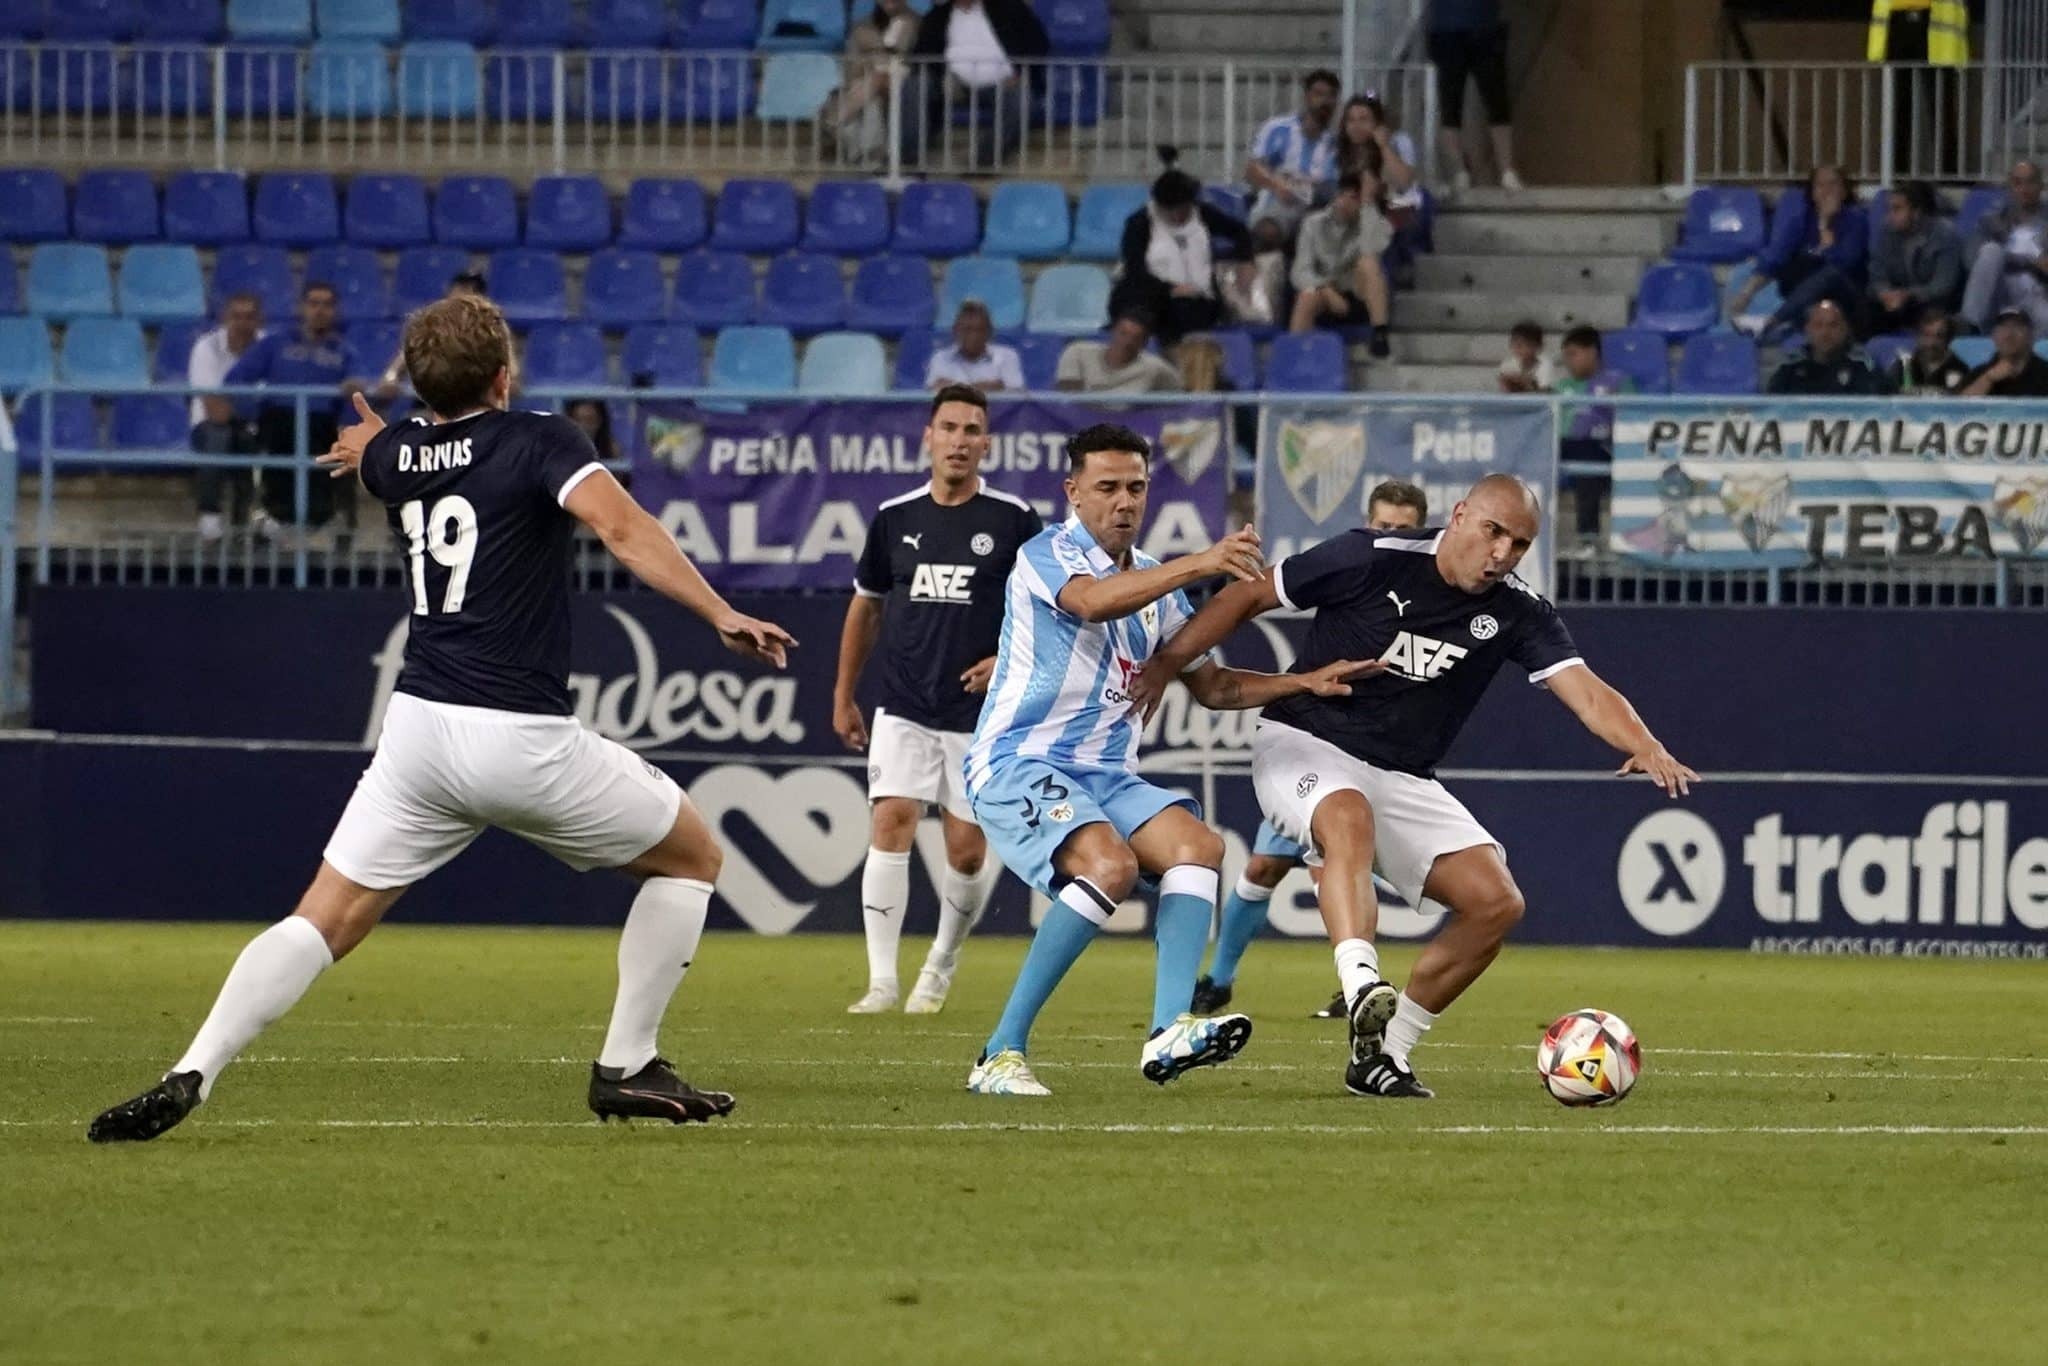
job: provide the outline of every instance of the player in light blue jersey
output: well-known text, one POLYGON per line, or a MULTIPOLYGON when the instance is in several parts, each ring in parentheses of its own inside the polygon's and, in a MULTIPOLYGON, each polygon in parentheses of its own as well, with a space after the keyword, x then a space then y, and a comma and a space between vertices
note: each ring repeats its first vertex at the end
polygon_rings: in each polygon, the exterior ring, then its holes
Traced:
MULTIPOLYGON (((1193 616, 1185 587, 1221 575, 1256 583, 1263 573, 1257 535, 1248 527, 1202 552, 1163 565, 1133 548, 1148 498, 1149 443, 1124 427, 1098 424, 1068 441, 1070 519, 1026 542, 1010 575, 997 663, 966 762, 966 785, 977 821, 1006 866, 1054 900, 1040 926, 1002 1016, 968 1079, 968 1089, 981 1094, 1046 1095, 1024 1059, 1030 1026, 1064 975, 1143 874, 1158 880, 1156 984, 1151 1034, 1140 1054, 1141 1071, 1156 1083, 1233 1057, 1249 1038, 1252 1023, 1241 1014, 1201 1019, 1187 1012, 1216 900, 1223 845, 1192 799, 1157 788, 1135 774, 1142 718, 1132 707, 1130 685, 1155 650, 1193 616)), ((1206 655, 1187 666, 1182 677, 1198 700, 1218 709, 1253 708, 1292 695, 1347 696, 1347 678, 1379 666, 1339 661, 1309 674, 1269 675, 1224 668, 1206 655)))

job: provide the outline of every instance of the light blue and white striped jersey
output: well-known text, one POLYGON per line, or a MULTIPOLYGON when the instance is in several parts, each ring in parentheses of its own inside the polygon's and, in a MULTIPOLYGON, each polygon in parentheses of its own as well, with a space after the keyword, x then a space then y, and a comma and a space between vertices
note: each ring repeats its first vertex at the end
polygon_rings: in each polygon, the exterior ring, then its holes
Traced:
MULTIPOLYGON (((1057 606, 1059 591, 1075 576, 1107 577, 1122 571, 1075 516, 1024 543, 1007 582, 1006 611, 989 690, 966 759, 967 792, 973 796, 994 770, 1016 755, 1041 758, 1067 771, 1135 771, 1142 721, 1130 702, 1130 687, 1153 653, 1194 615, 1186 594, 1178 589, 1126 618, 1091 624, 1057 606)), ((1154 568, 1158 561, 1134 549, 1132 569, 1154 568)))
POLYGON ((1260 126, 1251 143, 1250 156, 1270 170, 1309 185, 1318 185, 1334 181, 1336 174, 1336 140, 1333 128, 1327 128, 1312 141, 1306 133, 1299 113, 1276 115, 1260 126))

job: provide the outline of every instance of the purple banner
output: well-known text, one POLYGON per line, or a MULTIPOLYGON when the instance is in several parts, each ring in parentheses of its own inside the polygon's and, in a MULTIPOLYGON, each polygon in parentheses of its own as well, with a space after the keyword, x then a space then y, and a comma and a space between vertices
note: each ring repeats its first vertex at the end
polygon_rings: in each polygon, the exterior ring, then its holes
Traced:
MULTIPOLYGON (((929 410, 922 402, 859 401, 824 403, 643 404, 633 466, 633 493, 667 527, 715 585, 725 592, 844 588, 850 583, 870 518, 881 502, 914 487, 929 474, 922 441, 929 410)), ((1231 459, 1224 408, 1215 403, 1132 406, 999 400, 990 412, 995 437, 983 472, 991 485, 1031 501, 1050 520, 1064 515, 1064 439, 1079 428, 1102 421, 1123 422, 1151 440, 1156 454, 1149 514, 1140 547, 1161 560, 1202 549, 1222 534, 1231 459)))

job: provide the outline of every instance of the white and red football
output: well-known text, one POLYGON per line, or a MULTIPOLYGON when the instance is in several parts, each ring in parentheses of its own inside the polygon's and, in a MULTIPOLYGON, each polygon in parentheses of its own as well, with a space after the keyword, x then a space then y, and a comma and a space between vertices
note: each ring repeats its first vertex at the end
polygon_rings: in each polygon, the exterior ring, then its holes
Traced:
POLYGON ((1546 1029, 1537 1050, 1537 1069, 1547 1092, 1562 1104, 1575 1107, 1604 1105, 1619 1101, 1628 1094, 1642 1072, 1641 1050, 1634 1032, 1618 1015, 1587 1007, 1562 1016, 1546 1029))

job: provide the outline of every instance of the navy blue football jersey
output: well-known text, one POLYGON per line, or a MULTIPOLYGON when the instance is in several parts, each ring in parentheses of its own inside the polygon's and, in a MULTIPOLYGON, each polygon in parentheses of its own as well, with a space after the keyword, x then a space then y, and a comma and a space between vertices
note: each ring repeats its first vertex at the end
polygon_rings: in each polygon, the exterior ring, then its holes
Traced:
POLYGON ((942 506, 933 499, 928 486, 881 504, 871 524, 855 577, 856 593, 886 599, 879 649, 881 657, 880 706, 892 714, 938 731, 968 732, 974 730, 984 698, 965 691, 959 675, 996 651, 1005 612, 1005 586, 1020 547, 1043 529, 1041 519, 1027 502, 983 485, 975 497, 960 505, 942 506))
POLYGON ((359 468, 363 484, 385 507, 407 558, 412 618, 397 690, 430 701, 526 713, 567 715, 571 709, 567 685, 570 646, 569 561, 575 521, 561 503, 584 477, 603 470, 591 441, 576 424, 558 415, 489 410, 437 426, 418 420, 386 428, 370 441, 359 468))
POLYGON ((1266 708, 1263 717, 1317 736, 1378 767, 1430 777, 1499 669, 1512 660, 1536 683, 1583 661, 1554 607, 1514 574, 1482 592, 1468 593, 1445 581, 1435 563, 1440 529, 1395 532, 1349 531, 1279 562, 1272 575, 1283 604, 1315 612, 1294 672, 1306 672, 1340 660, 1386 660, 1385 672, 1353 680, 1350 697, 1293 696, 1266 708))

